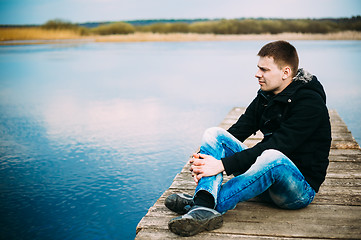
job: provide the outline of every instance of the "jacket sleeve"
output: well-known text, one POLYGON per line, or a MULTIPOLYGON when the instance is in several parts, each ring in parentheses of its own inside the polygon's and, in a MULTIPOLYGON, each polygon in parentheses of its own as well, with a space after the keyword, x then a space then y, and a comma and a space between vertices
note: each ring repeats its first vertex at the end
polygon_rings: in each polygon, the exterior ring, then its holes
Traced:
POLYGON ((324 116, 328 116, 325 112, 327 109, 323 100, 320 95, 313 91, 305 89, 298 92, 298 93, 291 102, 289 107, 289 111, 285 120, 281 124, 278 130, 277 130, 266 140, 255 145, 254 147, 244 150, 233 155, 222 159, 223 164, 227 175, 237 172, 238 173, 243 173, 248 170, 251 166, 262 153, 264 151, 268 149, 273 149, 278 150, 287 156, 296 149, 313 134, 323 120, 324 116))
POLYGON ((242 142, 258 130, 258 126, 256 118, 256 110, 257 102, 259 101, 259 97, 256 97, 247 108, 244 114, 242 114, 235 124, 232 125, 227 131, 233 135, 235 137, 242 142))

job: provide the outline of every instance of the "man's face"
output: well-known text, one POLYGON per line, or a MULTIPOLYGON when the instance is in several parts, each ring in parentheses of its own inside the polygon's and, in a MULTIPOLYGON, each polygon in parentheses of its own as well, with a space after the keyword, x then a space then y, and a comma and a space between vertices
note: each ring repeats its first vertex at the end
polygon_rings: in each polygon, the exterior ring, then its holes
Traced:
POLYGON ((274 61, 273 57, 269 57, 265 56, 267 57, 260 57, 257 67, 259 68, 255 76, 258 80, 260 85, 261 90, 269 92, 274 92, 272 93, 277 94, 284 90, 288 85, 290 82, 288 78, 288 80, 282 79, 285 77, 283 69, 279 68, 274 61))

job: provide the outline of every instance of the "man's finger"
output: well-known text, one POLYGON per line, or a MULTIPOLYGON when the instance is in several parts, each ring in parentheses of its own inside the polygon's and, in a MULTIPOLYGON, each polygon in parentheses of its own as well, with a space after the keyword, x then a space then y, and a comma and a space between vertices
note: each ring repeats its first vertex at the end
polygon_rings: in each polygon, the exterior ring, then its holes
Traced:
POLYGON ((193 161, 193 165, 198 166, 204 165, 205 163, 206 162, 202 159, 196 159, 193 161))
POLYGON ((199 154, 195 153, 193 153, 193 157, 199 159, 199 154))
POLYGON ((193 177, 193 178, 196 183, 198 183, 197 175, 195 174, 193 177))
POLYGON ((198 174, 203 173, 203 168, 202 167, 192 166, 192 172, 198 174))

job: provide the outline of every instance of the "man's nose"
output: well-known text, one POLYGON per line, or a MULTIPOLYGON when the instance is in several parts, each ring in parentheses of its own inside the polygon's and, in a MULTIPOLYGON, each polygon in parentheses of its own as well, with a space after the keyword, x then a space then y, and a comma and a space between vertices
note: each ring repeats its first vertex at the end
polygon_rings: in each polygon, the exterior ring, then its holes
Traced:
POLYGON ((256 78, 261 78, 262 76, 261 72, 262 71, 258 70, 255 75, 256 78))

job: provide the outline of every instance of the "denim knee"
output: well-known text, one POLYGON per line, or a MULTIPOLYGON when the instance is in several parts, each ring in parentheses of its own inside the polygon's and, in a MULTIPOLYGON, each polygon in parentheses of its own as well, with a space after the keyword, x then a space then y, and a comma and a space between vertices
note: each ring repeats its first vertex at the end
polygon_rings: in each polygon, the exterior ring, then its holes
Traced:
POLYGON ((217 136, 222 135, 226 132, 226 130, 222 128, 218 127, 211 127, 207 129, 206 129, 203 136, 203 139, 217 138, 217 136))
POLYGON ((288 157, 281 152, 277 150, 273 149, 268 149, 264 151, 263 151, 261 155, 257 158, 256 163, 265 163, 265 164, 273 162, 274 163, 279 163, 283 162, 284 159, 288 159, 288 157))
POLYGON ((203 135, 202 140, 202 146, 206 146, 210 145, 213 146, 217 144, 219 137, 225 134, 226 130, 223 129, 219 127, 213 127, 206 129, 203 135))
POLYGON ((259 171, 260 169, 267 168, 273 168, 277 166, 284 165, 289 165, 293 167, 296 167, 292 161, 285 155, 281 152, 277 150, 273 149, 269 149, 262 152, 262 153, 256 160, 255 162, 249 170, 251 174, 252 173, 259 171))

